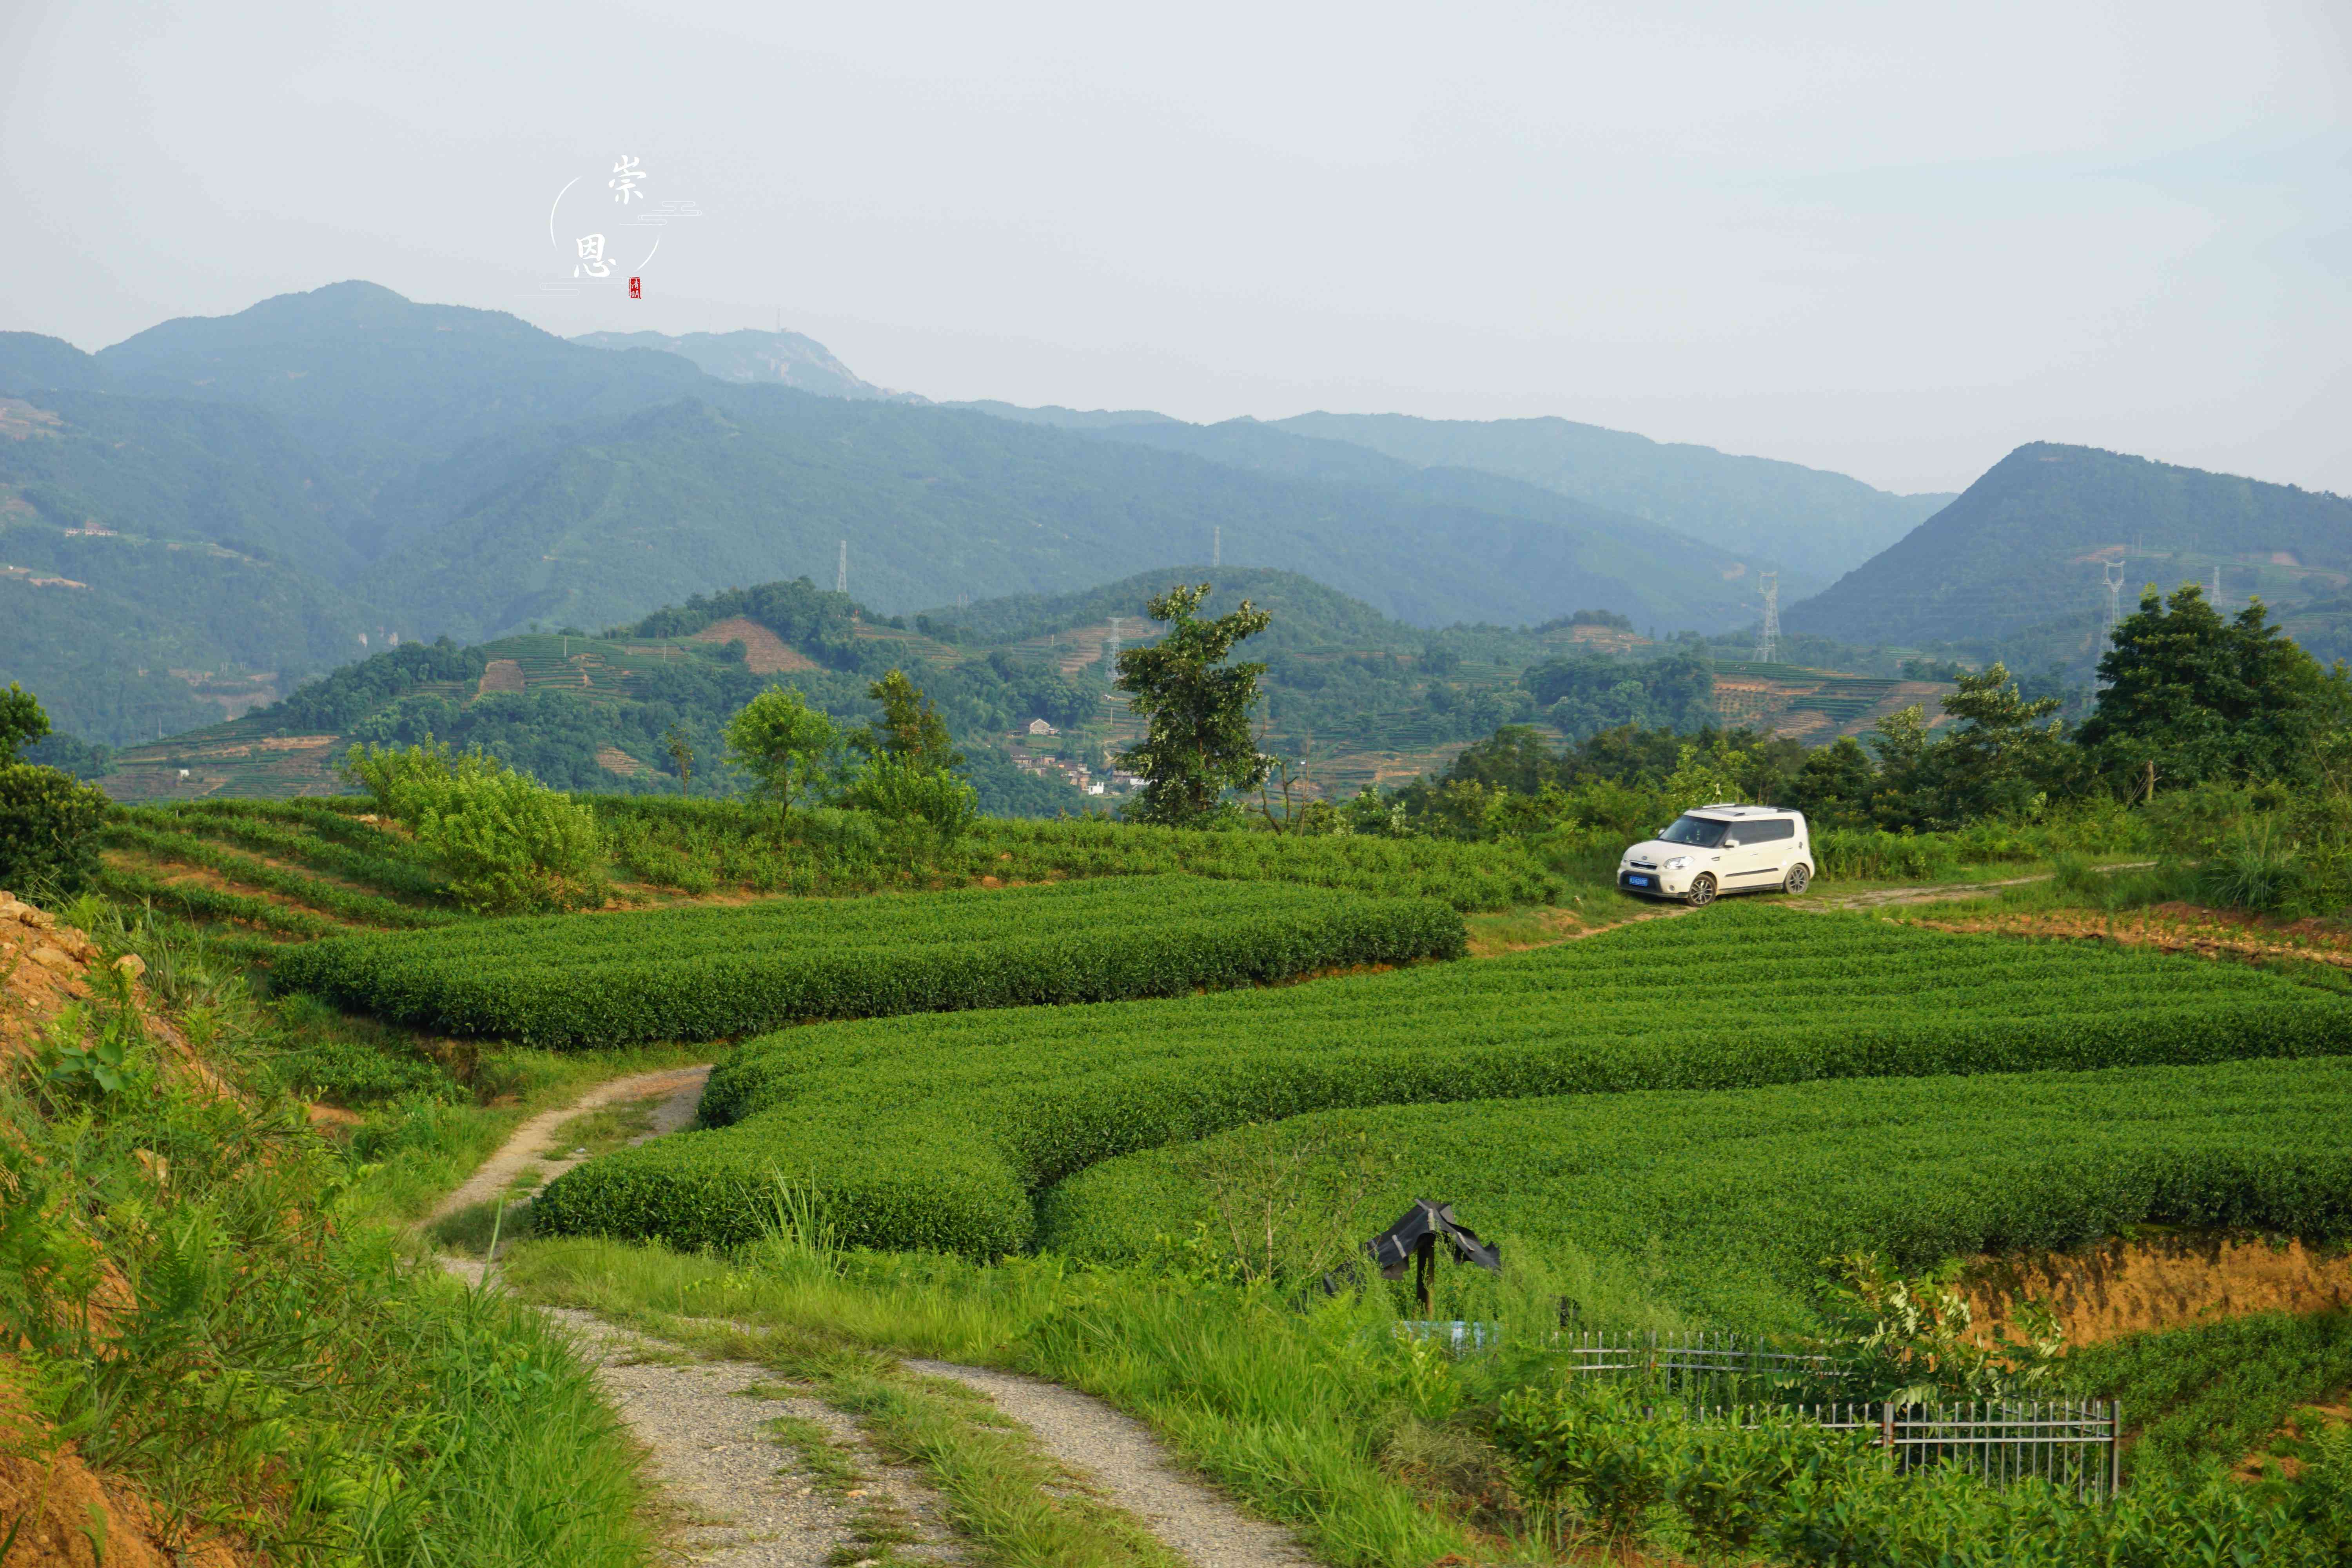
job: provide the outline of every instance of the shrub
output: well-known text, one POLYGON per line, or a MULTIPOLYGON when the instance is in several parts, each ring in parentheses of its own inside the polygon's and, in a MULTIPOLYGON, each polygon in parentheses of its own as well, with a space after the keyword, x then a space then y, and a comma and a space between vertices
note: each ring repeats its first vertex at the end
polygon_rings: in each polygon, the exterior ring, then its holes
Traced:
POLYGON ((28 895, 58 896, 79 891, 99 871, 96 834, 111 806, 103 794, 55 769, 15 762, 0 762, 0 886, 28 895))
POLYGON ((836 1026, 750 1042, 713 1074, 702 1110, 720 1128, 590 1163, 551 1188, 541 1220, 558 1228, 663 1237, 684 1245, 734 1244, 757 1233, 756 1189, 771 1168, 814 1173, 846 1240, 868 1246, 946 1248, 983 1256, 1026 1248, 1038 1235, 1034 1196, 1108 1159, 1244 1125, 1339 1108, 1784 1083, 1813 1079, 2099 1068, 2352 1052, 2352 1019, 2335 998, 2259 972, 2137 951, 1948 935, 1869 920, 1748 906, 1629 927, 1553 950, 1333 984, 1159 1001, 836 1026))
POLYGON ((992 892, 980 890, 470 923, 424 934, 342 937, 286 954, 274 972, 277 982, 424 1028, 557 1047, 739 1036, 800 1020, 1164 994, 1279 979, 1333 965, 1459 956, 1465 942, 1460 916, 1435 901, 1367 899, 1328 891, 1164 876, 992 892))
POLYGON ((897 823, 926 826, 941 844, 950 844, 961 837, 978 818, 977 794, 971 786, 947 771, 893 755, 884 754, 872 758, 850 779, 843 803, 897 823))
POLYGON ((457 900, 479 914, 601 906, 606 897, 602 842, 590 810, 522 774, 500 769, 462 773, 419 794, 414 824, 417 843, 433 855, 457 900))
POLYGON ((366 787, 381 810, 411 829, 420 848, 432 858, 453 897, 478 914, 595 907, 605 901, 604 846, 592 811, 478 751, 452 754, 446 744, 425 744, 401 749, 353 746, 343 763, 343 776, 366 787))

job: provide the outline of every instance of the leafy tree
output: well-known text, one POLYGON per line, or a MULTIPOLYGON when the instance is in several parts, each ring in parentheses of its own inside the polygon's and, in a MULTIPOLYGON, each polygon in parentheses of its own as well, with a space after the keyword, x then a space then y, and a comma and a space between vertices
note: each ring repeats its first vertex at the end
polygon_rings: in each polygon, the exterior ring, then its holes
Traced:
POLYGON ((1959 675, 1957 690, 1939 704, 1958 724, 1932 749, 1932 780, 1938 814, 1949 826, 1981 817, 2019 817, 2031 812, 2068 771, 2060 722, 2052 717, 2062 705, 2058 698, 2025 699, 2003 665, 1997 662, 1979 673, 1959 675))
POLYGON ((763 690, 733 717, 727 729, 728 753, 736 765, 755 780, 755 792, 789 812, 795 800, 822 786, 831 776, 842 736, 829 716, 808 706, 798 690, 778 685, 763 690))
POLYGON ((4 692, 0 692, 0 763, 15 763, 21 750, 50 733, 50 721, 37 699, 13 681, 4 692))
POLYGON ((1175 586, 1148 602, 1148 614, 1170 628, 1156 644, 1120 651, 1117 687, 1130 695, 1130 709, 1148 722, 1143 743, 1120 753, 1119 763, 1147 781, 1125 812, 1132 819, 1171 826, 1198 826, 1215 818, 1224 790, 1253 788, 1266 776, 1271 763, 1259 752, 1251 731, 1251 714, 1259 699, 1258 681, 1266 667, 1260 663, 1223 664, 1235 644, 1265 629, 1272 618, 1247 600, 1225 616, 1203 622, 1197 613, 1212 584, 1175 586))
POLYGON ((690 796, 692 770, 695 758, 695 750, 688 734, 678 724, 671 723, 665 731, 663 738, 665 749, 670 756, 678 773, 682 795, 690 796))
POLYGON ((380 811, 410 828, 420 847, 431 853, 452 894, 467 908, 486 914, 599 907, 605 900, 604 844, 591 810, 478 750, 453 752, 446 742, 430 742, 404 748, 355 745, 347 752, 341 774, 367 790, 380 811))
POLYGON ((919 770, 944 772, 961 766, 965 758, 954 749, 946 724, 921 689, 918 689, 902 669, 893 668, 868 688, 867 696, 883 706, 883 716, 865 731, 849 736, 849 743, 870 757, 890 757, 919 770))
POLYGON ((2296 779, 2312 772, 2317 742, 2344 700, 2346 679, 2341 664, 2332 676, 2268 621, 2265 607, 2256 599, 2233 619, 2225 620, 2204 600, 2201 588, 2191 583, 2162 600, 2151 585, 2136 613, 2118 625, 2098 670, 2105 687, 2077 738, 2110 777, 2180 784, 2223 779, 2296 779))
POLYGON ((106 796, 58 770, 16 760, 21 750, 50 733, 49 719, 36 698, 13 682, 0 695, 0 886, 23 894, 52 898, 78 891, 98 869, 95 834, 110 807, 106 796))
POLYGON ((1807 759, 1793 779, 1789 798, 1793 807, 1804 813, 1811 823, 1822 826, 1868 826, 1871 821, 1871 802, 1878 773, 1870 754, 1853 736, 1843 736, 1832 743, 1814 751, 1807 759))

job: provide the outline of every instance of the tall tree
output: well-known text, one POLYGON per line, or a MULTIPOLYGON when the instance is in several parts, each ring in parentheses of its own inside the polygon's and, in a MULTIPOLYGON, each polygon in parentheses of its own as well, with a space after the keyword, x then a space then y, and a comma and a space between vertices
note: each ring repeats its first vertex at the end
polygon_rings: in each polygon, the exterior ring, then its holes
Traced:
POLYGON ((890 757, 921 771, 944 772, 961 766, 965 759, 954 750, 947 727, 928 698, 901 669, 893 668, 868 687, 867 696, 883 705, 883 716, 865 731, 850 736, 850 743, 870 757, 890 757))
POLYGON ((732 718, 726 731, 730 759, 754 779, 756 791, 788 813, 794 801, 824 784, 831 775, 834 755, 840 743, 839 733, 829 715, 807 706, 798 689, 780 686, 765 689, 732 718))
POLYGON ((2233 618, 2223 619, 2191 583, 2162 600, 2152 585, 2145 592, 2137 613, 2119 623, 2098 669, 2104 688, 2077 737, 2108 776, 2137 780, 2180 784, 2230 778, 2294 779, 2311 772, 2319 738, 2343 703, 2347 679, 2340 664, 2332 675, 2272 624, 2258 598, 2233 618))
POLYGON ((42 739, 52 731, 49 720, 37 699, 14 681, 0 693, 0 764, 15 761, 20 750, 42 739))
POLYGON ((1272 617, 1245 599, 1233 613, 1205 621, 1198 614, 1213 585, 1177 585, 1147 604, 1149 616, 1170 627, 1156 644, 1125 649, 1118 655, 1117 688, 1129 695, 1129 708, 1147 721, 1144 742, 1119 754, 1118 763, 1144 777, 1145 785, 1125 813, 1133 819, 1172 826, 1196 826, 1215 818, 1224 790, 1253 788, 1267 776, 1271 761, 1260 754, 1251 731, 1251 714, 1259 699, 1258 680, 1267 668, 1261 662, 1224 663, 1236 644, 1265 630, 1272 617))

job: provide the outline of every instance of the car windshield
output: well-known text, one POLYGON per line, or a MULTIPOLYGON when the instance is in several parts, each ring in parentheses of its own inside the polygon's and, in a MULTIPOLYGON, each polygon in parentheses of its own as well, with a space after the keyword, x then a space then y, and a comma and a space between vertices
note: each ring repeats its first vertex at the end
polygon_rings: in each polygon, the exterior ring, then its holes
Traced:
POLYGON ((1685 815, 1664 830, 1659 837, 1662 842, 1713 848, 1719 845, 1730 824, 1720 821, 1685 815))

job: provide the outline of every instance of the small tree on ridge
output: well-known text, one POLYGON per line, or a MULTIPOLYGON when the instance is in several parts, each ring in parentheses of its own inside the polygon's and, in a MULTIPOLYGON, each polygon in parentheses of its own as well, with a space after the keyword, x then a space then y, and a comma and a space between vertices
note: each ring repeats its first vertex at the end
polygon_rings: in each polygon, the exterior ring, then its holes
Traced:
POLYGON ((1125 814, 1134 820, 1173 826, 1199 826, 1214 819, 1226 789, 1252 789, 1267 776, 1271 761, 1260 753, 1251 731, 1251 713, 1259 700, 1258 680, 1267 668, 1262 663, 1223 664, 1235 644, 1265 629, 1272 617, 1245 599, 1234 611, 1213 620, 1200 620, 1197 611, 1213 588, 1207 584, 1177 586, 1148 602, 1148 614, 1170 628, 1155 645, 1125 649, 1118 656, 1118 689, 1130 695, 1129 708, 1148 723, 1143 742, 1118 754, 1118 763, 1144 776, 1145 785, 1125 814))

